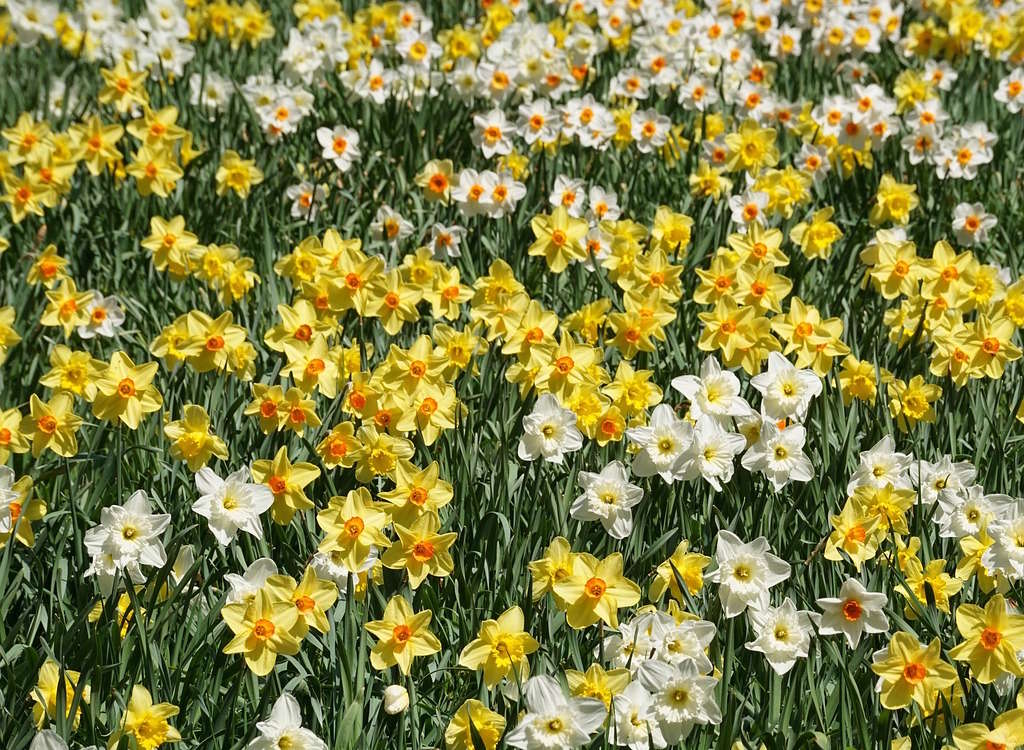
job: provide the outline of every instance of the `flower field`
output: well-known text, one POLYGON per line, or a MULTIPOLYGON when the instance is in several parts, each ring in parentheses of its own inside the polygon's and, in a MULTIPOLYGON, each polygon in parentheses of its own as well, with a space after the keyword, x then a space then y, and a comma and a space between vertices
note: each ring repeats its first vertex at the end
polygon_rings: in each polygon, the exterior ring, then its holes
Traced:
POLYGON ((1024 746, 1024 398, 1019 328, 1024 326, 1024 9, 1019 0, 430 0, 373 4, 351 0, 0 0, 0 747, 21 750, 200 748, 248 750, 579 748, 942 748, 1000 750, 1024 746))

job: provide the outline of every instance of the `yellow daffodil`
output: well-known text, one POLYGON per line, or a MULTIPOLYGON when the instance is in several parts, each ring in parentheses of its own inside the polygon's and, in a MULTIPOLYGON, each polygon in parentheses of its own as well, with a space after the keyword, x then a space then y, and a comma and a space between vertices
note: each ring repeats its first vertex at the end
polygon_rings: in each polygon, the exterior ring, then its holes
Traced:
POLYGON ((409 675, 414 657, 437 653, 441 648, 440 642, 429 628, 433 613, 429 610, 414 612, 408 601, 402 595, 396 595, 390 599, 385 608, 382 619, 366 622, 365 629, 379 640, 370 652, 370 662, 375 669, 382 670, 397 664, 402 674, 409 675))

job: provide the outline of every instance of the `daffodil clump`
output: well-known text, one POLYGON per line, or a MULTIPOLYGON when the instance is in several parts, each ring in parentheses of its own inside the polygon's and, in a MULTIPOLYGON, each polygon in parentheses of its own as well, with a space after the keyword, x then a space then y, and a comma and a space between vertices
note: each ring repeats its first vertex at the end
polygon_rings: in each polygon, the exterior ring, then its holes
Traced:
POLYGON ((0 668, 0 744, 13 750, 430 748, 496 750, 831 747, 996 750, 1024 747, 1024 384, 1020 328, 1024 327, 1024 4, 1008 1, 488 0, 478 3, 221 0, 0 0, 0 668))

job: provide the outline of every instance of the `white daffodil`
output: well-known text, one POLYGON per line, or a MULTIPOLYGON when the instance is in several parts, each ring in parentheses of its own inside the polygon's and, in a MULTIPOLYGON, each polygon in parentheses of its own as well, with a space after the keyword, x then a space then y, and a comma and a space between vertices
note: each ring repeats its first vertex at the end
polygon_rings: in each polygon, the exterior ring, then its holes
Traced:
POLYGON ((985 494, 982 485, 972 485, 964 493, 940 492, 938 499, 939 509, 933 518, 940 528, 939 536, 959 539, 971 535, 976 535, 996 518, 1004 518, 1012 514, 1015 503, 1014 498, 1001 494, 985 494))
POLYGON ((338 587, 340 597, 346 597, 351 584, 353 592, 357 584, 359 575, 372 569, 377 563, 379 554, 377 549, 371 546, 367 559, 359 567, 357 571, 350 571, 344 564, 344 553, 339 550, 328 552, 316 552, 310 564, 319 578, 333 581, 338 587))
POLYGON ((485 158, 489 159, 495 155, 505 155, 511 152, 513 147, 511 137, 515 132, 515 126, 507 120, 505 114, 499 109, 494 109, 488 112, 473 115, 473 122, 474 128, 471 135, 472 142, 480 148, 485 158))
POLYGON ((173 564, 169 572, 169 576, 173 585, 176 586, 182 581, 195 563, 195 557, 192 545, 183 545, 179 549, 173 564))
POLYGON ((414 228, 411 222, 394 209, 385 203, 377 209, 374 220, 370 224, 370 232, 375 239, 388 243, 392 247, 396 247, 400 241, 412 234, 414 228))
POLYGON ((576 498, 571 507, 570 514, 573 518, 583 521, 600 521, 606 532, 615 539, 627 538, 632 529, 632 508, 644 498, 642 488, 629 482, 629 470, 620 461, 614 460, 604 467, 600 473, 579 472, 577 480, 585 492, 576 498))
POLYGON ((194 512, 208 519, 211 532, 221 545, 226 546, 231 543, 240 529, 259 539, 264 535, 259 516, 273 505, 274 497, 268 485, 251 483, 249 467, 244 467, 223 479, 205 466, 194 477, 201 496, 191 507, 194 512))
POLYGON ((93 296, 86 306, 85 312, 88 316, 88 322, 76 328, 79 338, 90 339, 95 337, 110 338, 116 335, 126 320, 125 314, 116 296, 104 296, 97 292, 93 292, 93 296))
POLYGON ((526 681, 524 689, 527 711, 518 724, 504 739, 508 745, 525 750, 566 750, 587 744, 592 736, 603 724, 607 716, 607 709, 602 701, 591 698, 567 697, 558 682, 550 676, 535 676, 526 681))
POLYGON ((613 700, 614 712, 614 722, 609 732, 611 741, 615 746, 628 747, 632 750, 646 750, 664 748, 667 744, 655 715, 652 695, 637 681, 633 681, 613 700))
POLYGON ((100 524, 87 530, 84 543, 93 560, 85 576, 97 575, 104 596, 112 592, 115 572, 124 570, 135 583, 144 583, 147 579, 141 571, 143 565, 161 568, 166 562, 166 554, 160 537, 170 522, 170 514, 153 514, 147 494, 144 490, 138 490, 130 496, 123 506, 116 505, 105 508, 101 511, 100 524))
POLYGON ((952 226, 957 243, 963 247, 970 247, 983 243, 987 240, 989 232, 999 223, 996 216, 987 212, 982 203, 960 203, 954 209, 952 226))
POLYGON ((707 581, 719 584, 719 593, 725 615, 729 619, 740 614, 749 606, 764 610, 768 604, 770 588, 789 578, 791 569, 788 563, 769 552, 769 543, 765 537, 760 537, 746 544, 730 531, 720 530, 717 537, 715 555, 717 567, 706 576, 707 581))
POLYGON ((890 434, 879 440, 870 450, 860 452, 858 465, 847 486, 847 494, 852 494, 859 486, 868 486, 880 489, 891 483, 895 489, 908 489, 912 487, 909 475, 909 470, 913 460, 911 456, 895 451, 895 441, 890 434))
POLYGON ((742 466, 752 472, 761 472, 768 478, 775 490, 780 490, 791 481, 808 482, 814 477, 813 465, 810 460, 803 452, 806 435, 805 427, 794 423, 780 430, 774 421, 765 419, 760 429, 758 441, 748 449, 741 459, 742 466))
POLYGON ((0 466, 0 533, 10 533, 13 527, 14 521, 11 505, 19 499, 19 493, 13 489, 16 477, 14 471, 6 466, 0 466))
POLYGON ((746 649, 763 653, 774 671, 782 676, 792 669, 798 658, 806 658, 813 633, 812 621, 818 618, 817 614, 797 609, 788 596, 779 607, 751 608, 748 614, 755 636, 754 640, 745 644, 746 649))
POLYGON ((431 228, 429 246, 435 258, 442 260, 461 257, 460 245, 466 234, 466 229, 458 225, 447 225, 436 222, 431 228))
POLYGON ((666 404, 659 404, 652 412, 649 423, 645 426, 626 429, 626 437, 642 449, 634 457, 632 464, 632 472, 639 477, 658 475, 669 484, 677 478, 676 474, 684 453, 693 444, 693 428, 689 423, 676 417, 672 407, 666 404))
POLYGON ((310 730, 303 727, 299 704, 290 693, 283 693, 276 701, 267 720, 257 723, 257 728, 260 734, 247 745, 247 750, 278 750, 283 747, 292 750, 327 750, 327 744, 310 730))
POLYGON ((316 139, 322 150, 321 157, 334 165, 336 169, 343 173, 347 172, 361 156, 359 146, 360 138, 357 132, 343 126, 338 126, 333 128, 321 127, 316 130, 316 139))
POLYGON ((285 191, 285 196, 287 200, 291 201, 290 214, 292 218, 311 221, 316 218, 328 194, 326 184, 315 185, 306 179, 299 183, 288 187, 285 191))
POLYGON ((542 457, 547 461, 561 464, 565 454, 579 450, 582 446, 582 436, 576 425, 576 416, 572 411, 561 406, 556 397, 551 394, 543 394, 537 401, 532 412, 523 419, 524 433, 518 444, 518 455, 520 459, 530 461, 542 457))
POLYGON ((717 633, 717 627, 709 621, 697 619, 687 619, 677 623, 671 616, 667 625, 655 633, 655 655, 658 660, 670 664, 692 663, 700 674, 706 674, 712 671, 713 666, 706 652, 717 633))
POLYGON ((676 477, 682 479, 694 479, 701 477, 717 491, 721 491, 723 483, 728 483, 733 476, 735 456, 742 452, 746 446, 746 440, 741 434, 724 430, 717 423, 709 422, 698 427, 693 434, 693 442, 685 452, 677 470, 676 477))
POLYGON ((689 411, 690 417, 699 425, 710 420, 725 428, 732 427, 732 418, 744 416, 752 411, 751 407, 740 395, 740 381, 732 371, 722 369, 715 355, 707 356, 701 366, 700 375, 684 375, 674 378, 671 382, 671 387, 682 394, 690 402, 689 411))
POLYGON ((993 540, 993 544, 986 549, 982 556, 982 564, 991 574, 1000 573, 1014 581, 1024 578, 1024 544, 1021 543, 1024 538, 1024 509, 1019 499, 1013 506, 1009 517, 992 521, 986 530, 988 534, 993 540))
POLYGON ((818 598, 815 603, 823 612, 819 624, 819 634, 824 635, 844 635, 851 649, 856 648, 863 634, 868 633, 882 633, 887 631, 889 627, 888 621, 882 610, 887 603, 886 594, 869 592, 858 580, 850 578, 843 582, 837 598, 818 598))
POLYGON ((713 676, 701 674, 692 662, 685 662, 675 665, 652 661, 644 664, 639 670, 638 681, 651 695, 651 711, 666 743, 673 746, 685 739, 696 725, 720 724, 722 720, 721 711, 715 700, 714 692, 719 680, 713 676))
POLYGON ((637 616, 627 623, 620 623, 618 629, 605 637, 600 649, 595 649, 595 659, 602 655, 615 668, 628 668, 633 671, 644 661, 654 657, 656 643, 650 619, 637 616))
POLYGON ((774 420, 791 419, 802 422, 805 417, 811 401, 822 392, 822 381, 811 369, 798 369, 787 359, 777 352, 770 352, 768 358, 768 366, 766 371, 751 378, 750 385, 760 392, 763 398, 763 411, 774 420))
MULTIPOLYGON (((51 729, 41 729, 33 738, 29 746, 28 750, 69 750, 68 744, 61 736, 51 729)), ((81 748, 81 750, 97 750, 97 746, 91 745, 90 746, 81 748)))
POLYGON ((227 573, 224 577, 230 588, 226 600, 228 604, 240 602, 251 602, 258 592, 264 585, 269 577, 278 573, 278 567, 274 560, 263 557, 252 562, 241 575, 233 573, 227 573))
POLYGON ((953 462, 949 455, 945 455, 938 461, 934 463, 922 460, 917 461, 910 472, 919 492, 921 502, 931 506, 943 495, 956 495, 965 493, 968 487, 974 484, 977 472, 974 466, 969 462, 953 462))
POLYGON ((585 182, 581 179, 569 177, 565 175, 557 175, 549 198, 549 203, 554 209, 562 205, 570 216, 578 218, 583 215, 587 195, 585 182))

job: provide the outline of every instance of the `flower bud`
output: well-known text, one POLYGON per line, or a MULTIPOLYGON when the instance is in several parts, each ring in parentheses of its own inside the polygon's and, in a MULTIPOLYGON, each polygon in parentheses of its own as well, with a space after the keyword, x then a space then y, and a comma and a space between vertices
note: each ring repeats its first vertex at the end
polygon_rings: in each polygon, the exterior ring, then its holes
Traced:
POLYGON ((383 704, 385 712, 390 715, 398 714, 406 710, 409 704, 409 696, 407 690, 402 685, 394 684, 387 687, 384 691, 383 699, 383 704))

